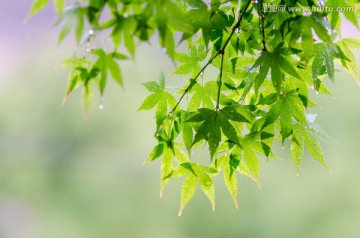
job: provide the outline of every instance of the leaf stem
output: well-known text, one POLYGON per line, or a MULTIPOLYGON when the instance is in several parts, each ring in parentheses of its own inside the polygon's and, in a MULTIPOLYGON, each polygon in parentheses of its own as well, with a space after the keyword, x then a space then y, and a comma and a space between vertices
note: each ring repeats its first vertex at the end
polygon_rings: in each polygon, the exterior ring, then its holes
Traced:
MULTIPOLYGON (((226 40, 223 46, 215 55, 211 57, 208 61, 201 69, 197 75, 193 78, 188 86, 184 91, 177 103, 169 113, 170 114, 172 114, 177 108, 184 97, 190 90, 195 84, 198 78, 212 62, 215 58, 221 54, 222 56, 222 61, 223 59, 223 55, 227 46, 235 32, 240 26, 242 20, 245 14, 251 3, 251 0, 248 0, 248 1, 244 9, 235 25, 232 27, 231 32, 229 36, 226 40)), ((220 71, 221 69, 220 75, 222 75, 222 65, 220 71)), ((218 101, 217 103, 217 109, 219 105, 218 101)), ((218 96, 218 100, 219 102, 219 97, 218 96)))

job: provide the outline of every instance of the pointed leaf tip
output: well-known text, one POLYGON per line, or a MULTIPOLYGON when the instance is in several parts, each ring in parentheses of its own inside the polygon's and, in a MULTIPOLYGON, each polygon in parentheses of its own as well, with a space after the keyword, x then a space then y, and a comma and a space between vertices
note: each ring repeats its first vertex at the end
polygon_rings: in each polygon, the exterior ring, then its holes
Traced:
POLYGON ((23 22, 25 23, 34 15, 38 13, 42 10, 48 5, 49 1, 50 0, 35 0, 32 5, 30 10, 28 14, 24 20, 23 22))

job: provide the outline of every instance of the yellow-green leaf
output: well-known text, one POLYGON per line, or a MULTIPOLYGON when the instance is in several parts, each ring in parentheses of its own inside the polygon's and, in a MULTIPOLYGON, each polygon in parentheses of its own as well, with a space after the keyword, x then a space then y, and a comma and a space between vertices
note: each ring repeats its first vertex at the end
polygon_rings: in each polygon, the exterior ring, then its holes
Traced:
POLYGON ((168 182, 169 181, 168 176, 172 171, 173 167, 172 155, 172 151, 170 148, 166 147, 164 149, 164 154, 161 163, 161 174, 160 193, 160 197, 164 196, 163 195, 163 192, 165 187, 168 182))
POLYGON ((194 175, 190 173, 189 173, 188 177, 185 180, 182 186, 181 191, 181 200, 180 207, 178 215, 181 216, 184 208, 189 201, 194 195, 197 187, 197 177, 194 175))
POLYGON ((54 2, 55 8, 58 14, 62 13, 63 10, 65 6, 65 0, 54 0, 54 2))
POLYGON ((212 206, 212 209, 214 212, 215 208, 215 195, 214 186, 213 182, 211 178, 207 173, 203 172, 202 171, 199 175, 200 184, 203 191, 210 201, 212 206))

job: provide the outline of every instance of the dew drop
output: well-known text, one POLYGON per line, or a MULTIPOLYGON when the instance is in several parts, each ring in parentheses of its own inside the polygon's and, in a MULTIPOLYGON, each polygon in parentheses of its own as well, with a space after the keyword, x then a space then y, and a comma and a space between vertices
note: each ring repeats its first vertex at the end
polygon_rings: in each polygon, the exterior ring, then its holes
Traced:
POLYGON ((90 29, 92 30, 89 30, 88 34, 90 35, 90 36, 94 34, 94 30, 90 29))
POLYGON ((240 29, 238 28, 236 28, 235 33, 238 34, 240 33, 240 29))
POLYGON ((299 178, 300 175, 298 171, 296 174, 296 176, 298 176, 299 178))
POLYGON ((102 110, 104 109, 104 97, 101 97, 100 100, 99 109, 102 110))

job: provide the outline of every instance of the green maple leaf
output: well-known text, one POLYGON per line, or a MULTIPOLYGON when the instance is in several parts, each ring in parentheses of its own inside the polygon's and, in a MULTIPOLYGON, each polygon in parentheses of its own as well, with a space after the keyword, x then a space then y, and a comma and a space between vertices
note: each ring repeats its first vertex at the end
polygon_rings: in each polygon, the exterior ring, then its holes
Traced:
POLYGON ((291 143, 291 154, 298 173, 302 159, 305 146, 305 144, 311 156, 317 161, 330 171, 331 171, 324 160, 324 156, 321 149, 320 145, 317 139, 317 132, 309 126, 298 123, 293 126, 293 137, 291 143))
POLYGON ((164 143, 160 143, 156 146, 154 148, 148 158, 145 162, 149 162, 154 160, 162 156, 161 165, 161 173, 160 192, 160 196, 162 196, 164 191, 165 187, 169 181, 170 178, 182 177, 186 175, 188 171, 178 167, 174 168, 174 158, 177 163, 182 164, 189 164, 189 158, 179 147, 179 143, 173 143, 170 139, 164 143))
POLYGON ((195 33, 196 32, 201 29, 205 45, 208 45, 209 41, 210 41, 212 29, 211 12, 208 8, 206 3, 205 3, 201 0, 187 0, 186 2, 188 3, 191 8, 188 12, 187 19, 188 17, 189 21, 194 28, 195 33))
POLYGON ((256 151, 262 151, 261 143, 257 140, 259 139, 257 134, 250 134, 241 139, 241 145, 242 143, 244 149, 243 154, 244 161, 250 174, 250 177, 260 185, 260 170, 259 165, 258 158, 256 154, 256 151))
POLYGON ((216 167, 219 171, 219 173, 222 168, 223 170, 223 178, 226 186, 234 202, 235 207, 238 208, 237 199, 237 177, 235 171, 237 171, 244 175, 249 177, 253 179, 252 175, 244 161, 241 158, 241 156, 239 156, 239 152, 233 152, 230 154, 228 154, 220 157, 216 159, 216 167))
POLYGON ((151 81, 144 84, 144 85, 148 90, 149 91, 154 93, 150 95, 144 100, 144 101, 138 109, 138 111, 143 110, 149 110, 157 106, 156 111, 156 123, 157 127, 156 131, 159 131, 158 130, 165 119, 167 114, 168 108, 168 106, 173 108, 176 104, 177 102, 173 96, 165 90, 165 78, 163 73, 161 72, 159 80, 159 82, 151 81))
POLYGON ((227 106, 218 111, 205 108, 200 108, 197 113, 188 120, 190 122, 202 122, 202 124, 197 128, 195 136, 191 146, 204 139, 208 142, 209 146, 210 153, 211 159, 219 146, 221 139, 222 133, 231 141, 239 145, 239 137, 237 132, 234 126, 230 121, 239 122, 250 122, 245 116, 241 114, 237 111, 235 106, 227 106))
POLYGON ((274 52, 263 51, 260 56, 255 62, 252 68, 256 68, 260 66, 259 74, 255 77, 254 88, 256 93, 258 92, 260 87, 263 83, 268 74, 270 67, 271 69, 271 77, 272 83, 275 89, 280 93, 281 88, 284 78, 284 72, 290 75, 295 77, 300 78, 300 76, 296 70, 287 58, 287 57, 281 54, 279 49, 274 52))
POLYGON ((193 129, 190 122, 187 121, 187 120, 191 114, 188 112, 182 111, 181 113, 181 117, 183 126, 182 129, 182 133, 184 144, 187 150, 189 155, 190 155, 192 145, 193 137, 193 129))
POLYGON ((108 71, 112 77, 116 82, 122 86, 123 86, 122 76, 121 69, 119 65, 116 61, 115 59, 119 60, 128 58, 124 55, 119 53, 113 52, 115 53, 107 53, 102 49, 96 49, 91 52, 98 57, 97 62, 96 60, 95 64, 100 70, 100 78, 99 82, 100 94, 102 95, 104 92, 107 81, 108 75, 108 71))
POLYGON ((224 169, 223 173, 223 177, 225 182, 225 184, 229 192, 233 199, 236 208, 238 208, 237 201, 237 180, 236 173, 233 172, 236 170, 239 166, 240 168, 240 163, 242 163, 242 161, 232 154, 227 156, 223 156, 223 157, 218 159, 220 166, 224 169))
POLYGON ((189 103, 188 108, 191 111, 197 110, 197 109, 202 107, 205 108, 214 108, 214 105, 213 100, 216 100, 217 94, 216 89, 217 91, 217 86, 216 82, 209 82, 204 85, 197 83, 193 86, 191 91, 194 92, 189 103))
POLYGON ((312 66, 312 74, 314 82, 316 81, 318 76, 320 75, 320 71, 323 65, 325 65, 326 72, 329 78, 333 81, 334 81, 334 71, 335 71, 334 67, 333 58, 338 57, 339 57, 339 53, 338 51, 339 49, 333 46, 335 45, 331 44, 323 43, 319 43, 314 45, 314 55, 312 66))
POLYGON ((190 173, 186 179, 185 179, 183 184, 181 188, 181 202, 178 215, 181 216, 184 208, 185 208, 186 205, 194 195, 196 191, 197 185, 197 178, 195 175, 191 174, 190 173))
POLYGON ((69 79, 68 86, 63 102, 66 102, 65 101, 74 88, 77 87, 82 84, 84 87, 83 86, 82 96, 83 110, 84 118, 86 119, 92 100, 93 96, 93 92, 92 81, 97 78, 98 75, 100 70, 96 67, 95 66, 89 69, 85 68, 81 66, 77 66, 73 71, 71 75, 72 77, 73 78, 69 79))
POLYGON ((301 36, 301 42, 300 42, 303 52, 303 56, 306 58, 312 58, 312 52, 313 48, 314 40, 313 32, 315 32, 319 39, 327 43, 331 43, 332 41, 326 27, 327 23, 318 13, 314 13, 309 16, 298 16, 291 18, 287 20, 282 24, 282 28, 285 29, 284 26, 290 22, 290 28, 291 30, 287 32, 291 35, 290 40, 291 44, 295 44, 295 43, 301 36))
POLYGON ((291 134, 293 122, 292 124, 292 117, 297 121, 303 124, 306 124, 305 109, 303 103, 299 97, 296 89, 290 91, 284 95, 280 96, 279 100, 274 104, 266 115, 262 128, 272 124, 280 117, 280 124, 282 137, 283 141, 291 134))
POLYGON ((189 40, 188 41, 188 54, 180 52, 176 52, 175 55, 175 59, 179 62, 181 63, 178 67, 173 73, 176 74, 196 74, 201 70, 201 67, 199 63, 203 61, 206 57, 208 52, 207 51, 204 44, 200 44, 197 46, 194 44, 189 40))
POLYGON ((174 178, 182 177, 187 176, 182 186, 181 191, 181 202, 179 212, 179 216, 181 216, 182 212, 186 205, 194 195, 196 191, 198 182, 199 182, 200 186, 204 193, 208 198, 211 203, 212 209, 215 210, 215 195, 214 184, 211 177, 212 175, 217 173, 219 171, 198 164, 189 162, 184 162, 186 163, 182 163, 178 166, 170 173, 169 177, 174 178))
POLYGON ((301 89, 301 93, 300 92, 298 93, 305 96, 304 104, 309 107, 314 106, 315 106, 315 103, 313 103, 309 96, 308 89, 308 87, 312 87, 317 92, 332 96, 331 92, 329 90, 321 78, 317 77, 318 78, 314 81, 312 70, 312 66, 310 65, 306 67, 301 69, 298 69, 299 73, 302 77, 302 81, 297 81, 299 84, 294 88, 299 88, 301 89))
POLYGON ((248 67, 254 63, 254 58, 250 57, 239 57, 235 51, 230 47, 229 54, 225 54, 223 59, 224 63, 221 68, 221 61, 220 57, 213 60, 211 64, 220 69, 222 69, 222 80, 224 84, 228 89, 235 90, 243 89, 242 83, 243 83, 245 77, 248 77, 249 72, 248 67))
POLYGON ((117 48, 123 40, 124 47, 125 46, 130 54, 134 59, 135 56, 135 49, 136 47, 135 42, 134 35, 133 35, 136 28, 136 22, 135 18, 131 17, 125 17, 121 15, 120 15, 115 12, 116 24, 112 31, 111 37, 112 36, 115 47, 117 48))
POLYGON ((188 34, 193 34, 194 30, 193 25, 188 22, 189 19, 184 11, 174 3, 170 1, 156 1, 156 11, 157 13, 155 18, 160 38, 160 43, 164 48, 172 60, 176 56, 174 51, 175 47, 174 35, 175 31, 179 30, 188 34))

